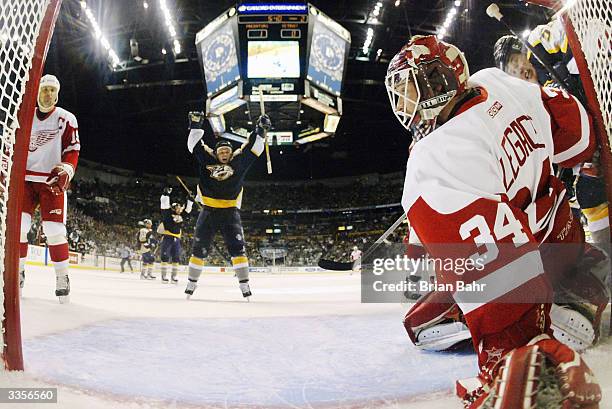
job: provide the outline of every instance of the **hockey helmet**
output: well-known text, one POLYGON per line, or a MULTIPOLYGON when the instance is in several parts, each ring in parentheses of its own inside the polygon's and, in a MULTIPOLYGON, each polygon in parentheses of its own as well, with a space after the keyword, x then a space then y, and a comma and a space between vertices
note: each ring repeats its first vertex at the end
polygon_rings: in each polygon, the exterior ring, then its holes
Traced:
POLYGON ((48 112, 57 104, 58 100, 58 96, 60 89, 60 85, 59 80, 55 76, 50 74, 46 74, 41 78, 38 91, 38 95, 37 99, 38 105, 42 112, 48 112), (52 101, 48 101, 41 97, 41 91, 44 87, 50 87, 54 89, 55 93, 52 101))
POLYGON ((506 65, 510 56, 515 53, 521 54, 526 53, 526 49, 520 40, 516 36, 510 35, 506 35, 499 38, 496 42, 494 46, 494 58, 496 67, 497 67, 504 71, 506 70, 506 65))
POLYGON ((233 147, 231 143, 229 141, 225 140, 220 140, 222 141, 217 142, 215 146, 215 153, 217 153, 218 149, 225 147, 229 148, 232 152, 233 151, 233 147))
POLYGON ((435 129, 438 115, 455 95, 461 93, 466 89, 469 76, 469 68, 463 53, 454 45, 441 41, 436 36, 430 35, 426 36, 418 35, 412 37, 406 45, 394 56, 389 65, 385 79, 385 84, 391 105, 397 118, 404 127, 412 132, 413 140, 417 141, 435 129))

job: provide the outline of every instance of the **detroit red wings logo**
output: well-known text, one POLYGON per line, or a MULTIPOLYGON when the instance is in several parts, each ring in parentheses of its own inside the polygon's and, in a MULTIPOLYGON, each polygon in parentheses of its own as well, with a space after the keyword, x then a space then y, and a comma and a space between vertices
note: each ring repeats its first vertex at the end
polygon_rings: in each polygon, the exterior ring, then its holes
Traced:
POLYGON ((60 130, 39 130, 32 134, 30 140, 29 148, 29 152, 34 152, 40 147, 48 143, 58 136, 60 130))

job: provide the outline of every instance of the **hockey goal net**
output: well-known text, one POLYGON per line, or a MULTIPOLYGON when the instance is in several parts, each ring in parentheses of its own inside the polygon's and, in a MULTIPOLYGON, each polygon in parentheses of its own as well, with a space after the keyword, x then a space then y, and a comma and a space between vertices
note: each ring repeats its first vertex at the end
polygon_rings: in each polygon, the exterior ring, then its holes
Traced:
POLYGON ((20 220, 20 208, 27 152, 38 87, 46 55, 61 2, 61 0, 1 0, 0 5, 0 284, 3 288, 0 292, 0 350, 4 367, 11 370, 23 370, 19 308, 19 280, 18 276, 20 220))
MULTIPOLYGON (((598 141, 600 147, 602 171, 606 180, 608 203, 612 202, 612 129, 612 1, 608 0, 528 0, 528 2, 553 9, 562 20, 568 37, 568 42, 576 61, 587 100, 587 108, 593 117, 598 141)), ((612 221, 612 212, 609 213, 612 221)))

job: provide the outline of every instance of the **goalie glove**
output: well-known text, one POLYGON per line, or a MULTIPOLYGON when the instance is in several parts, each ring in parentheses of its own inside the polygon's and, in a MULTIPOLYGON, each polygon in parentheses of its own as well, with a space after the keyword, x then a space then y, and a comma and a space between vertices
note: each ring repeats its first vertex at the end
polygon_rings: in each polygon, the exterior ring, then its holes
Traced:
POLYGON ((74 169, 71 164, 65 162, 61 162, 53 167, 49 176, 46 181, 46 183, 53 194, 58 195, 63 194, 68 187, 71 180, 74 175, 74 169))

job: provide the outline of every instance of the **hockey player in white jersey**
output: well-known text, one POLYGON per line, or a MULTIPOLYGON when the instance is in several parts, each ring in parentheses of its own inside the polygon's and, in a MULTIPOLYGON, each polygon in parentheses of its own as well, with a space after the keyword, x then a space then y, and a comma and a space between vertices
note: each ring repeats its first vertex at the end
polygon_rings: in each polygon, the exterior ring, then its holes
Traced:
POLYGON ((483 70, 470 77, 467 62, 459 49, 432 36, 414 36, 391 61, 385 81, 391 104, 398 120, 410 131, 416 141, 408 161, 402 204, 414 232, 432 258, 453 260, 436 271, 437 282, 458 289, 460 283, 480 286, 478 292, 449 291, 445 295, 449 304, 456 303, 465 317, 478 358, 479 375, 470 384, 458 382, 457 392, 467 406, 474 409, 492 406, 509 408, 534 406, 543 368, 550 369, 561 382, 558 392, 567 407, 596 408, 601 398, 601 390, 591 371, 574 350, 551 337, 549 312, 552 299, 551 282, 574 271, 582 255, 584 238, 582 230, 570 212, 563 183, 554 176, 553 164, 571 167, 590 158, 595 146, 590 117, 578 101, 562 91, 540 87, 512 77, 495 68, 483 70), (451 266, 468 259, 485 261, 482 267, 457 273, 451 266), (563 257, 551 247, 542 247, 543 242, 562 245, 563 257))
POLYGON ((66 221, 67 202, 66 191, 77 167, 80 148, 80 142, 76 117, 68 111, 56 106, 61 85, 54 75, 46 75, 41 78, 38 97, 38 107, 34 114, 26 168, 25 185, 22 207, 20 249, 20 286, 23 287, 25 278, 25 264, 28 248, 27 235, 31 226, 32 216, 37 206, 40 206, 43 231, 46 236, 50 255, 56 274, 56 294, 62 303, 67 302, 70 289, 68 270, 69 249, 67 240, 66 221))

